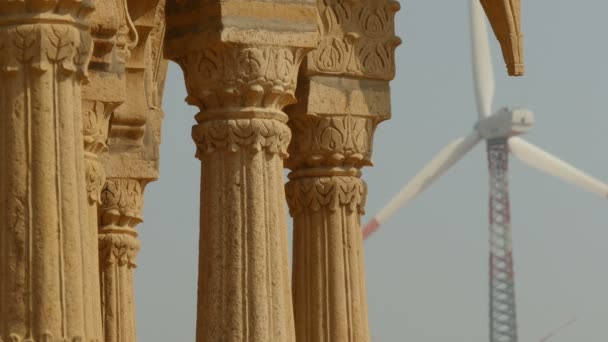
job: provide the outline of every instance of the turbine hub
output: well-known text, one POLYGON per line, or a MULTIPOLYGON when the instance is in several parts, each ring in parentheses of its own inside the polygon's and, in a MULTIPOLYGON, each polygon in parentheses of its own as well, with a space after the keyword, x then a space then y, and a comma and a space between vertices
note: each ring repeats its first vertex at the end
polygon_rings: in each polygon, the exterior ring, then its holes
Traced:
POLYGON ((530 110, 523 108, 507 109, 509 108, 502 108, 496 113, 488 117, 481 119, 478 123, 477 128, 481 136, 486 140, 503 138, 501 139, 507 139, 512 136, 520 135, 530 130, 534 122, 534 115, 530 110))

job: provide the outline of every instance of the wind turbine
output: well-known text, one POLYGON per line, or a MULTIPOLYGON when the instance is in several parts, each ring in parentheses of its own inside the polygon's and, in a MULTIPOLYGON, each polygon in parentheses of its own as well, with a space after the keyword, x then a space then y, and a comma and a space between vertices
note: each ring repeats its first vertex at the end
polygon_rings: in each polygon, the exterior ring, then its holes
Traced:
POLYGON ((574 324, 578 319, 579 318, 575 317, 563 324, 559 327, 551 331, 539 340, 539 342, 545 342, 557 335, 556 334, 560 332, 566 328, 574 324))
POLYGON ((479 0, 470 0, 470 11, 472 39, 473 72, 479 118, 471 133, 450 143, 409 182, 363 229, 364 239, 373 233, 402 207, 406 205, 460 160, 482 140, 486 141, 489 175, 489 233, 489 266, 490 302, 489 306, 490 326, 490 342, 517 342, 516 310, 508 184, 508 158, 510 152, 526 164, 541 171, 604 197, 608 197, 608 185, 603 183, 539 148, 518 137, 528 131, 533 125, 533 113, 525 108, 513 109, 503 108, 492 114, 492 104, 495 86, 484 14, 479 0))

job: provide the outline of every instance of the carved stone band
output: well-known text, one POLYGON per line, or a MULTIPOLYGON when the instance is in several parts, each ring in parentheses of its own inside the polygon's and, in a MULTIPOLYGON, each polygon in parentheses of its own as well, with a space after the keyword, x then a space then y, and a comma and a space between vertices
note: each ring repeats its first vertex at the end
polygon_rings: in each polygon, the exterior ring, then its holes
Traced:
POLYGON ((136 179, 129 179, 115 178, 107 180, 101 196, 102 198, 102 204, 100 208, 100 228, 111 226, 128 227, 133 228, 142 222, 143 194, 142 186, 140 181, 136 179))
POLYGON ((90 35, 84 31, 68 23, 63 25, 53 24, 39 24, 12 26, 8 28, 0 28, 0 72, 13 73, 22 69, 25 65, 41 72, 45 72, 57 69, 66 73, 77 73, 82 76, 86 75, 87 63, 90 57, 92 45, 90 35))
POLYGON ((120 266, 127 266, 130 268, 137 268, 136 257, 140 249, 140 243, 136 237, 135 230, 123 233, 106 233, 100 232, 99 241, 100 261, 106 263, 106 265, 117 264, 120 266))
POLYGON ((284 158, 288 156, 287 150, 291 137, 290 131, 286 124, 278 120, 264 119, 237 119, 233 120, 216 120, 203 122, 193 127, 192 136, 197 145, 197 158, 202 158, 204 154, 212 153, 218 150, 227 150, 232 152, 236 152, 243 148, 248 149, 256 153, 262 151, 272 154, 277 154, 284 158))
POLYGON ((359 168, 371 165, 372 144, 375 125, 374 119, 366 116, 342 115, 319 115, 306 114, 294 116, 289 123, 294 135, 294 140, 289 149, 292 156, 285 165, 293 170, 302 167, 316 167, 320 165, 333 166, 351 166, 359 168))
POLYGON ((204 113, 220 108, 261 108, 280 111, 287 105, 295 102, 294 94, 296 85, 298 68, 305 54, 305 49, 297 48, 270 46, 245 46, 227 43, 215 43, 205 48, 176 59, 183 70, 188 88, 188 102, 199 107, 204 113))
POLYGON ((340 208, 344 207, 351 212, 355 211, 360 214, 364 214, 364 210, 367 193, 367 187, 364 181, 357 177, 333 176, 335 177, 320 177, 300 178, 292 180, 286 184, 286 195, 291 215, 294 216, 306 210, 318 211, 324 209, 335 211, 340 208))
POLYGON ((343 1, 331 0, 319 2, 318 8, 320 17, 322 37, 319 46, 311 53, 308 65, 310 75, 315 73, 347 75, 357 77, 388 80, 394 78, 395 70, 394 50, 401 43, 400 39, 394 36, 394 15, 401 8, 396 0, 348 1, 346 6, 343 1))

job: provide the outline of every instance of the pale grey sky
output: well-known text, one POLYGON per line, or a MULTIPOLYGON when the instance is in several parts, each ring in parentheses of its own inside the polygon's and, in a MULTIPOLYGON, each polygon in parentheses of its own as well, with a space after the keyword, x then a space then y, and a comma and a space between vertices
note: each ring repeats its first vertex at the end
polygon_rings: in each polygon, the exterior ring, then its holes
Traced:
MULTIPOLYGON (((485 148, 479 145, 472 153, 408 207, 404 209, 365 244, 370 325, 375 342, 409 341, 424 342, 447 341, 488 341, 487 180, 485 148)), ((550 342, 602 342, 608 339, 608 248, 607 201, 543 175, 512 158, 510 179, 520 341, 538 341, 545 333, 576 315, 580 320, 550 342)), ((608 3, 596 0, 524 0, 521 6, 525 45, 526 77, 508 79, 496 41, 492 39, 494 66, 498 77, 494 110, 504 105, 529 107, 536 115, 536 125, 525 138, 602 179, 608 180, 608 157, 603 149, 608 145, 608 116, 606 105, 608 98, 608 20, 608 3)), ((403 9, 397 15, 397 32, 404 42, 397 52, 397 77, 392 83, 393 118, 380 126, 375 136, 374 167, 363 170, 369 189, 366 221, 446 143, 470 130, 476 117, 471 76, 467 0, 401 1, 403 9)), ((180 69, 171 64, 166 88, 160 180, 147 187, 144 221, 140 226, 142 247, 135 279, 139 341, 193 341, 195 331, 197 270, 199 169, 189 131, 197 110, 184 104, 186 94, 180 69)))

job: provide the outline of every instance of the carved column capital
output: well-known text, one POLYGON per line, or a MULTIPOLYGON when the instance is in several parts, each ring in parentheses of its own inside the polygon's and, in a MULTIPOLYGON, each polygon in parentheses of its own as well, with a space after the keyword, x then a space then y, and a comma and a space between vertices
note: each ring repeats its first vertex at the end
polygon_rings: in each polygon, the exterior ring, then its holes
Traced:
POLYGON ((137 238, 136 226, 142 222, 143 196, 143 187, 141 181, 137 179, 125 179, 121 178, 115 179, 111 178, 107 180, 101 196, 103 202, 99 208, 100 215, 99 236, 100 259, 102 263, 111 264, 118 263, 119 266, 127 266, 131 268, 136 267, 135 259, 140 248, 140 244, 137 238))
POLYGON ((287 167, 294 170, 303 168, 332 167, 359 168, 372 165, 371 159, 373 140, 376 124, 375 120, 372 116, 347 114, 314 114, 292 115, 290 125, 293 133, 297 138, 291 145, 289 150, 291 157, 286 163, 287 167))
POLYGON ((294 102, 298 68, 304 57, 306 49, 302 48, 264 45, 260 46, 246 46, 229 43, 217 43, 176 59, 184 72, 189 94, 187 99, 190 104, 198 106, 201 111, 195 118, 199 124, 193 128, 192 135, 198 146, 197 158, 221 148, 231 151, 243 148, 275 154, 279 154, 283 158, 287 157, 287 148, 292 135, 286 125, 287 117, 282 110, 285 106, 294 102))
POLYGON ((317 212, 325 208, 332 212, 336 212, 342 208, 346 208, 348 212, 363 215, 367 191, 367 186, 358 176, 358 171, 352 170, 355 175, 347 176, 313 177, 295 178, 293 174, 289 176, 291 180, 286 186, 286 196, 290 211, 292 216, 299 215, 306 211, 317 212))
POLYGON ((102 153, 109 151, 106 142, 109 126, 109 120, 112 112, 120 103, 109 103, 101 101, 83 99, 83 128, 85 155, 86 186, 89 202, 93 204, 101 204, 101 191, 105 183, 105 171, 99 157, 102 153))
POLYGON ((184 72, 189 91, 188 100, 189 104, 198 106, 202 111, 210 112, 230 108, 262 108, 266 111, 276 110, 280 111, 287 105, 295 102, 294 92, 296 88, 298 69, 307 50, 303 48, 265 45, 244 45, 229 43, 217 43, 203 48, 197 52, 186 55, 176 60, 184 72))
MULTIPOLYGON (((39 72, 47 72, 52 71, 56 68, 65 74, 77 73, 82 80, 86 75, 92 49, 91 37, 88 32, 88 25, 83 16, 48 15, 51 17, 46 20, 41 19, 36 24, 22 25, 14 25, 14 21, 3 15, 0 15, 0 73, 13 74, 22 71, 25 66, 39 72)), ((79 6, 74 6, 74 12, 78 13, 79 6)), ((7 4, 0 4, 0 14, 3 8, 7 4)), ((28 15, 32 13, 24 13, 28 15)))
POLYGON ((136 179, 122 178, 108 178, 101 194, 102 202, 100 209, 100 221, 101 231, 107 228, 125 228, 132 229, 142 222, 143 196, 143 187, 140 180, 136 179))

